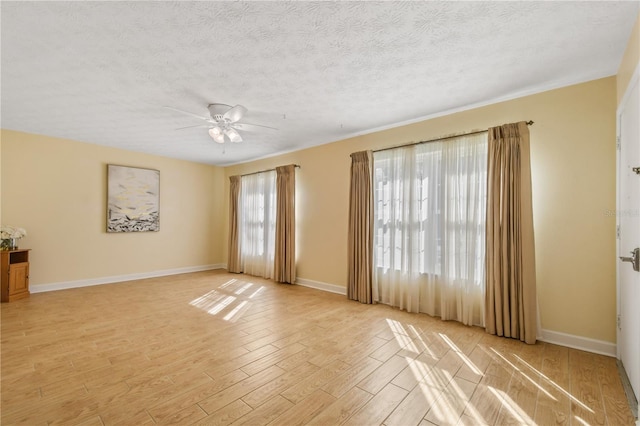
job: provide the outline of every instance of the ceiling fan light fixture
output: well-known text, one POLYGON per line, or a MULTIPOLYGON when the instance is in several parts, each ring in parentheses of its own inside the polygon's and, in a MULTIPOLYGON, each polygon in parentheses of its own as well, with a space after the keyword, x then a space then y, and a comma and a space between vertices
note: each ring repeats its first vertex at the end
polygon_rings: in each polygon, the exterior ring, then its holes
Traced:
POLYGON ((216 142, 221 144, 224 143, 224 135, 219 127, 215 126, 217 127, 210 128, 208 132, 212 139, 216 142))
POLYGON ((225 129, 225 133, 231 142, 237 143, 238 142, 242 142, 242 138, 238 132, 234 129, 230 128, 226 130, 225 129))

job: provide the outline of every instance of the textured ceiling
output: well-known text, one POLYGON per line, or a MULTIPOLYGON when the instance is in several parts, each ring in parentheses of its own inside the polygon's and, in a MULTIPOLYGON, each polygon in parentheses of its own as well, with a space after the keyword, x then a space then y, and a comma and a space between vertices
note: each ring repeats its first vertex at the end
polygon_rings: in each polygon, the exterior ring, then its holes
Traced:
POLYGON ((1 127, 217 165, 232 164, 328 142, 450 110, 616 74, 639 9, 639 2, 190 2, 1 2, 1 127), (245 121, 273 126, 280 130, 243 134, 244 143, 218 145, 209 138, 206 128, 176 129, 201 123, 196 119, 162 107, 169 106, 206 116, 208 103, 242 104, 250 110, 245 121))

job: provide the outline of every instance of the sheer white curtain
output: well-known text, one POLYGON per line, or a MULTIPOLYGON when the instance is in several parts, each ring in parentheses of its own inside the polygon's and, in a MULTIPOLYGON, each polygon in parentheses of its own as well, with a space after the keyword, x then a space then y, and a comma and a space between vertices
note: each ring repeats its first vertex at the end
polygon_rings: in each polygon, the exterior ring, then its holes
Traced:
POLYGON ((241 260, 243 273, 268 278, 274 278, 275 240, 276 216, 276 171, 269 171, 250 175, 242 176, 241 185, 240 216, 241 260))
POLYGON ((373 294, 374 300, 412 312, 420 312, 473 325, 484 325, 484 285, 487 166, 487 134, 483 133, 453 139, 416 145, 374 153, 374 267, 373 294))

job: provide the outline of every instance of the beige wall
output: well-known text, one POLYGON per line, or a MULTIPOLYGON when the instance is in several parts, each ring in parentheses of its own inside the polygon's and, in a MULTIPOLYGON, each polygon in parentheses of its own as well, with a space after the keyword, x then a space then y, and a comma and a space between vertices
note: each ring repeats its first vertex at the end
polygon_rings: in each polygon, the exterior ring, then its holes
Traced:
MULTIPOLYGON (((298 277, 346 287, 347 271, 347 228, 350 152, 373 149, 479 129, 510 122, 533 119, 536 123, 530 128, 533 169, 534 212, 540 317, 544 329, 615 343, 615 218, 606 213, 615 209, 615 135, 616 79, 611 77, 454 114, 271 158, 225 168, 226 177, 292 163, 301 164, 297 174, 298 277)), ((225 179, 225 215, 228 209, 228 179, 225 179)), ((225 217, 225 242, 228 225, 225 217)))
POLYGON ((618 71, 617 78, 617 103, 620 103, 627 87, 634 72, 640 61, 640 14, 639 14, 626 47, 625 52, 618 71))
POLYGON ((1 172, 2 223, 26 228, 29 235, 20 241, 20 248, 31 248, 30 282, 32 287, 44 284, 108 277, 222 263, 221 240, 223 217, 221 201, 224 188, 224 171, 220 168, 72 141, 11 131, 1 130, 2 143, 1 172), (160 170, 160 232, 146 233, 106 234, 106 171, 108 163, 160 170))

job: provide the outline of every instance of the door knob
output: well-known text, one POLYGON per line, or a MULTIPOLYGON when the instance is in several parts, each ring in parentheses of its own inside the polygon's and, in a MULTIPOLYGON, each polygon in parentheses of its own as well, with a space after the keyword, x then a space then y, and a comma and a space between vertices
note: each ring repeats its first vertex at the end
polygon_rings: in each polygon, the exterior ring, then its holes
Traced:
POLYGON ((632 263, 632 264, 634 271, 639 271, 640 273, 640 248, 636 248, 632 251, 631 252, 632 256, 630 257, 625 257, 621 256, 620 259, 624 262, 628 262, 632 263))

